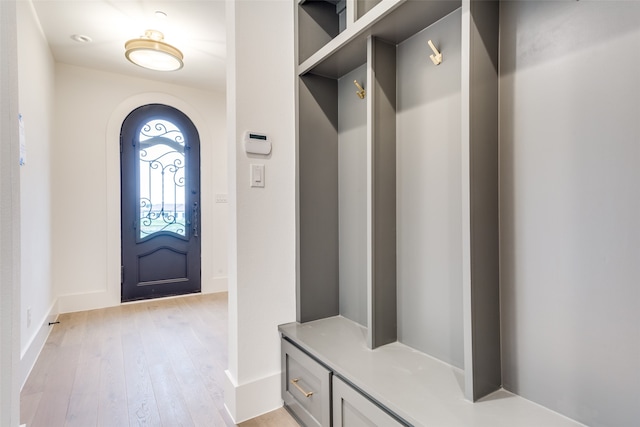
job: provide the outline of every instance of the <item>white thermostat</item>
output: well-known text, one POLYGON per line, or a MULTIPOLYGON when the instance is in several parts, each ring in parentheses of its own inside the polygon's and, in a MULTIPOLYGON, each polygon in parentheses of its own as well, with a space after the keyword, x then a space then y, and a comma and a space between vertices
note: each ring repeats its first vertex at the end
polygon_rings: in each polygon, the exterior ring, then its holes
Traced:
POLYGON ((266 134, 248 131, 244 135, 244 148, 246 153, 268 155, 271 151, 271 142, 269 138, 266 134))

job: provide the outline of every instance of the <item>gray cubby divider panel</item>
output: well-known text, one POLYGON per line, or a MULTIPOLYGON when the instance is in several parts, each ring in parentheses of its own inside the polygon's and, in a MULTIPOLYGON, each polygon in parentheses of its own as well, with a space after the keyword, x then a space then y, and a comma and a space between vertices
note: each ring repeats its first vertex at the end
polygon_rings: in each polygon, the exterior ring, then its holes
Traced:
POLYGON ((502 384, 500 342, 499 269, 498 154, 498 53, 499 3, 495 1, 471 1, 463 3, 463 55, 463 105, 467 112, 462 116, 468 118, 463 123, 463 158, 469 162, 463 165, 467 180, 463 180, 463 196, 467 201, 468 207, 463 210, 463 219, 468 225, 468 233, 463 233, 463 257, 465 264, 463 278, 463 308, 465 315, 465 393, 467 399, 475 401, 500 388, 502 384))
POLYGON ((368 101, 370 114, 369 119, 370 137, 368 143, 370 152, 368 160, 370 169, 369 179, 371 190, 369 201, 371 211, 369 226, 371 235, 369 259, 371 263, 371 283, 369 283, 369 347, 374 348, 396 341, 397 337, 396 270, 396 46, 371 36, 368 40, 368 55, 370 88, 368 101))
POLYGON ((299 288, 297 294, 297 320, 301 322, 337 315, 339 311, 338 288, 338 139, 337 80, 308 74, 299 78, 298 168, 299 172, 299 257, 300 269, 299 288))

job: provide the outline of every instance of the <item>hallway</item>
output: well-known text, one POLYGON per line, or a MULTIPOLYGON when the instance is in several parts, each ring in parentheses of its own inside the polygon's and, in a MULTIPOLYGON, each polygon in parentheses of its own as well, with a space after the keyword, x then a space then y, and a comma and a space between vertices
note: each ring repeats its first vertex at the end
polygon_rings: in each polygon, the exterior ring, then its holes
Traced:
MULTIPOLYGON (((21 422, 30 427, 87 426, 235 426, 225 411, 223 394, 224 374, 227 364, 227 293, 221 293, 165 299, 160 299, 97 310, 65 314, 59 317, 60 324, 54 326, 43 350, 21 393, 21 422)), ((285 411, 281 409, 240 425, 245 426, 298 426, 285 411)))

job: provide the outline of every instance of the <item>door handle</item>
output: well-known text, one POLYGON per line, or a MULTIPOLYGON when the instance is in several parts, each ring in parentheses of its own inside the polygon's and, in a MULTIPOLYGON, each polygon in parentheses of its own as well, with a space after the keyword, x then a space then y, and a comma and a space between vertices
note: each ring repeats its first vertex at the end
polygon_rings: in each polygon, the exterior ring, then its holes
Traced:
POLYGON ((193 236, 197 238, 198 236, 198 203, 197 201, 193 203, 193 216, 192 214, 193 222, 193 236))

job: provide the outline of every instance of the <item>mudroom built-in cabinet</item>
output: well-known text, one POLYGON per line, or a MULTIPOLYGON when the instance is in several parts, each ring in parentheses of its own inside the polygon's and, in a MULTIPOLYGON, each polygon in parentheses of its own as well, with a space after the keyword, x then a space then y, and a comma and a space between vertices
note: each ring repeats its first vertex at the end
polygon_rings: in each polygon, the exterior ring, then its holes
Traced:
POLYGON ((482 411, 469 404, 501 388, 498 246, 498 1, 423 1, 400 0, 300 1, 296 2, 297 102, 297 216, 298 241, 297 322, 281 325, 283 367, 283 399, 287 408, 305 425, 450 425, 482 411))

